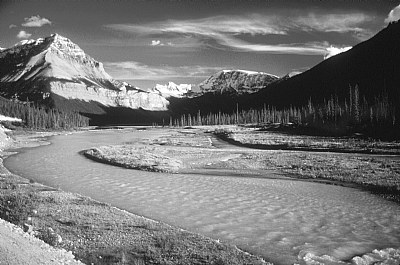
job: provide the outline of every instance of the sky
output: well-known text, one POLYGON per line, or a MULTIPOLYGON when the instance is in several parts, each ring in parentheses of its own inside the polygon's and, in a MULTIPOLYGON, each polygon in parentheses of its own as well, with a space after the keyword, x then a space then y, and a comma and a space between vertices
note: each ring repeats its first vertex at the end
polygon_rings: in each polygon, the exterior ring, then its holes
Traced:
POLYGON ((115 79, 126 81, 138 87, 149 88, 158 83, 163 85, 168 82, 197 84, 216 72, 226 69, 239 69, 270 73, 279 76, 295 71, 305 71, 333 55, 349 49, 353 46, 370 38, 393 21, 400 19, 400 0, 349 0, 296 0, 291 1, 255 0, 248 1, 240 0, 129 0, 40 0, 0 0, 0 47, 7 48, 24 39, 35 39, 57 33, 70 39, 77 44, 88 54, 104 64, 105 70, 115 79))

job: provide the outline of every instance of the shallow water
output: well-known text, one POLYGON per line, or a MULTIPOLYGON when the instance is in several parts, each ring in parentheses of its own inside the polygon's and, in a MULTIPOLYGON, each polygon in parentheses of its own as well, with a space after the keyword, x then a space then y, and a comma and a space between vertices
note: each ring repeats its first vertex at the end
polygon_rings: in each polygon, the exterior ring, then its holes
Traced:
POLYGON ((192 174, 162 174, 125 169, 93 162, 78 154, 80 150, 103 145, 131 142, 165 133, 165 131, 155 129, 143 131, 96 131, 52 137, 51 145, 25 150, 21 153, 6 159, 5 164, 12 172, 51 186, 86 195, 138 214, 179 226, 208 236, 235 244, 244 249, 262 256, 278 264, 291 264, 295 263, 308 264, 353 264, 372 264, 372 260, 381 260, 389 264, 400 264, 400 206, 363 191, 350 188, 314 183, 279 179, 247 178, 192 174), (351 259, 367 253, 371 253, 363 259, 351 259), (373 249, 384 250, 380 252, 372 253, 373 249))

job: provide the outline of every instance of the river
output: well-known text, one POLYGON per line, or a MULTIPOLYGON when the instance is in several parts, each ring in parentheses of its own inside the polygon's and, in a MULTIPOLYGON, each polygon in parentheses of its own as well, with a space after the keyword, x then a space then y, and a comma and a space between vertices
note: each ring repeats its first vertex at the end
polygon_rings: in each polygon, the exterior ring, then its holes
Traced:
POLYGON ((82 150, 103 145, 129 143, 168 134, 168 130, 155 129, 143 130, 117 130, 91 131, 51 137, 49 145, 23 150, 19 153, 8 158, 5 162, 6 167, 14 173, 44 184, 64 190, 79 193, 137 214, 178 226, 188 230, 228 242, 248 251, 260 255, 277 264, 319 264, 351 264, 364 262, 351 258, 368 253, 370 259, 379 259, 388 264, 400 264, 390 262, 400 262, 400 206, 364 191, 352 188, 291 180, 279 179, 253 178, 195 174, 176 174, 156 173, 125 169, 91 161, 78 153, 82 150))

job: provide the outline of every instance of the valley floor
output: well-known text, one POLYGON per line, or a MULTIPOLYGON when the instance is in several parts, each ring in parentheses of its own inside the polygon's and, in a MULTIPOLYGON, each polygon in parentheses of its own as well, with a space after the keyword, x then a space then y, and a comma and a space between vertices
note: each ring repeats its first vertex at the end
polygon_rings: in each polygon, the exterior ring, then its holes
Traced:
MULTIPOLYGON (((23 251, 19 248, 7 249, 8 241, 0 240, 0 264, 20 264, 20 259, 14 259, 22 253, 27 264, 35 264, 35 256, 40 255, 43 262, 38 262, 44 264, 47 260, 53 264, 72 264, 77 262, 73 257, 87 264, 262 264, 267 264, 262 259, 244 252, 233 246, 159 222, 155 221, 120 210, 107 204, 101 203, 80 195, 65 192, 33 182, 11 173, 2 165, 0 175, 0 217, 23 227, 28 233, 24 233, 19 229, 0 229, 1 238, 16 238, 15 230, 20 234, 18 241, 14 240, 15 244, 23 247, 23 251), (43 239, 34 247, 32 241, 39 241, 35 238, 43 239), (54 252, 61 252, 61 257, 55 257, 54 252)), ((8 142, 8 146, 2 147, 14 148, 32 146, 46 143, 46 137, 53 133, 21 133, 13 135, 13 141, 4 137, 2 142, 8 142)), ((1 221, 0 226, 13 227, 10 223, 1 221)), ((6 152, 1 152, 2 159, 12 153, 6 152)))
MULTIPOLYGON (((104 146, 83 151, 86 156, 94 160, 128 168, 159 172, 195 174, 205 174, 263 178, 268 176, 267 172, 275 172, 274 177, 323 182, 336 185, 344 185, 367 189, 392 200, 399 202, 400 178, 400 160, 398 156, 399 150, 399 143, 371 143, 340 139, 318 139, 284 135, 277 133, 261 132, 254 129, 224 126, 226 127, 203 127, 175 129, 169 134, 158 138, 144 139, 138 142, 115 146, 104 146), (300 146, 304 150, 276 150, 277 142, 282 147, 281 141, 292 141, 291 146, 300 146), (374 145, 375 154, 351 153, 362 149, 367 144, 374 145), (336 147, 333 153, 328 151, 331 146, 338 142, 341 148, 353 149, 341 154, 336 147), (319 150, 322 145, 325 149, 319 150)), ((67 256, 71 261, 71 255, 88 264, 119 264, 123 263, 142 264, 265 264, 262 259, 248 254, 232 246, 155 221, 119 210, 111 206, 77 194, 68 193, 36 183, 12 174, 2 166, 0 177, 0 217, 24 226, 28 233, 23 237, 36 236, 53 246, 70 251, 67 256)), ((45 137, 54 133, 14 133, 14 141, 3 137, 2 142, 9 142, 8 148, 14 148, 47 143, 45 137)), ((6 157, 10 152, 2 152, 1 157, 6 157)), ((0 242, 0 252, 5 252, 2 247, 0 242)))
POLYGON ((228 175, 248 177, 267 177, 266 171, 280 172, 283 178, 297 178, 304 181, 323 182, 329 184, 350 186, 365 189, 391 200, 400 202, 400 142, 380 142, 348 138, 311 137, 290 135, 274 132, 259 131, 253 128, 243 128, 231 126, 226 126, 219 128, 212 127, 208 128, 204 127, 181 129, 170 135, 146 142, 114 146, 104 146, 84 151, 85 155, 93 160, 128 168, 159 172, 203 174, 212 173, 218 171, 228 175), (215 146, 224 145, 223 149, 215 146))

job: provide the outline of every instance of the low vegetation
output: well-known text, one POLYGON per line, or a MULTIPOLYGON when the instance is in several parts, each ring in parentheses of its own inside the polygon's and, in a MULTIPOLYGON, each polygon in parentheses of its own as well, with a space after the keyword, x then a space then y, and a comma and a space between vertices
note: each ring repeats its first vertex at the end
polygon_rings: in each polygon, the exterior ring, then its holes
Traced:
POLYGON ((170 158, 162 154, 161 150, 154 150, 156 149, 148 146, 138 146, 133 149, 128 145, 122 145, 118 146, 103 146, 86 150, 82 154, 93 160, 100 162, 118 166, 126 168, 133 169, 156 172, 175 172, 181 167, 181 160, 170 158))
POLYGON ((223 140, 236 145, 258 149, 273 150, 287 150, 310 151, 330 152, 349 153, 378 154, 393 155, 400 155, 400 142, 396 141, 381 141, 373 139, 366 139, 357 135, 342 137, 310 136, 306 135, 297 135, 290 132, 290 126, 260 126, 253 126, 249 127, 245 126, 232 129, 218 129, 214 130, 214 134, 223 140))

